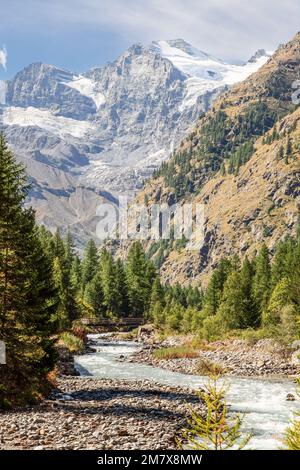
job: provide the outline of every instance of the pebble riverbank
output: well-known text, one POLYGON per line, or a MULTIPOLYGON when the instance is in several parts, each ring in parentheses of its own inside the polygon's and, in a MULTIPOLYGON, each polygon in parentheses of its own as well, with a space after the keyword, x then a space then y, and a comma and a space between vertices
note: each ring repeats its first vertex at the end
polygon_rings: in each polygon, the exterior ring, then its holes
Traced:
POLYGON ((141 341, 143 345, 141 351, 135 353, 129 360, 132 362, 143 363, 169 370, 175 372, 194 375, 200 375, 204 373, 201 367, 201 361, 213 363, 219 366, 223 369, 225 375, 243 377, 273 377, 281 378, 298 376, 300 373, 300 364, 294 364, 293 359, 294 353, 282 347, 274 341, 266 339, 258 341, 254 344, 250 344, 244 340, 227 340, 210 343, 197 351, 198 357, 192 358, 158 359, 154 356, 153 352, 159 348, 179 345, 185 341, 179 337, 173 337, 161 342, 153 340, 144 336, 141 341))
POLYGON ((159 384, 146 380, 136 382, 120 380, 89 378, 61 377, 58 381, 58 387, 49 398, 37 406, 9 411, 0 413, 0 449, 34 449, 39 450, 54 449, 71 450, 82 449, 101 450, 118 449, 122 450, 137 449, 176 449, 175 436, 186 420, 187 412, 187 403, 193 403, 199 410, 204 412, 204 408, 194 393, 181 387, 172 387, 159 384))

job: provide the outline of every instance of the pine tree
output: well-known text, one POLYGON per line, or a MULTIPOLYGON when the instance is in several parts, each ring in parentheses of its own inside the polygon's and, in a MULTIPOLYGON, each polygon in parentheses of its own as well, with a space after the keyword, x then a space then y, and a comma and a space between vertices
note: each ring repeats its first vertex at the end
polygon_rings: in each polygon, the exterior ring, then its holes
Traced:
POLYGON ((81 287, 82 283, 82 278, 81 263, 80 259, 76 254, 73 259, 70 271, 70 282, 73 289, 75 295, 79 295, 81 287))
POLYGON ((235 449, 240 450, 246 446, 251 438, 250 434, 243 435, 241 431, 243 420, 239 414, 235 415, 229 412, 226 397, 227 387, 224 382, 219 386, 217 377, 211 377, 205 387, 197 393, 201 403, 205 403, 205 417, 201 412, 190 407, 190 418, 188 421, 188 426, 182 430, 182 438, 178 442, 179 449, 184 447, 182 446, 187 446, 193 450, 231 450, 235 449))
POLYGON ((154 324, 157 328, 163 328, 165 324, 165 311, 163 307, 160 302, 156 302, 151 308, 151 318, 154 324))
POLYGON ((71 234, 68 230, 68 232, 65 239, 64 248, 64 257, 66 265, 66 269, 68 270, 68 274, 70 275, 70 273, 74 259, 75 259, 75 251, 74 242, 71 234))
POLYGON ((245 257, 241 270, 240 275, 241 287, 243 294, 243 314, 242 327, 255 327, 259 326, 260 320, 260 313, 257 308, 255 301, 253 297, 252 286, 254 274, 253 264, 249 261, 248 257, 245 257))
POLYGON ((223 291, 224 285, 229 274, 231 270, 231 264, 230 260, 222 259, 219 264, 219 266, 215 269, 213 273, 204 297, 204 314, 207 316, 216 314, 220 303, 223 291))
POLYGON ((280 145, 279 150, 278 148, 277 158, 278 160, 282 160, 284 157, 284 149, 283 145, 280 145))
POLYGON ((70 326, 71 322, 77 318, 79 314, 76 298, 76 291, 71 281, 71 272, 72 266, 75 256, 73 241, 69 232, 64 243, 59 231, 57 230, 54 237, 54 245, 55 245, 53 265, 54 279, 56 287, 59 293, 59 304, 56 317, 61 330, 70 326))
POLYGON ((151 291, 150 303, 150 307, 154 305, 158 302, 162 305, 164 304, 164 290, 161 284, 159 277, 157 276, 154 281, 151 291))
POLYGON ((53 314, 56 307, 55 289, 52 281, 51 264, 39 240, 38 232, 35 225, 34 212, 30 209, 24 209, 23 204, 27 194, 26 178, 23 167, 15 162, 13 154, 8 147, 2 134, 0 140, 0 340, 5 342, 7 354, 7 364, 0 367, 0 406, 7 404, 7 400, 19 403, 25 400, 31 400, 44 389, 47 382, 46 375, 53 368, 55 357, 52 340, 48 338, 54 331, 53 314))
POLYGON ((241 284, 241 278, 240 273, 234 271, 230 273, 225 283, 223 294, 222 298, 217 314, 221 319, 224 323, 224 326, 229 329, 238 329, 243 327, 243 303, 245 302, 244 293, 241 284))
POLYGON ((97 248, 93 240, 89 240, 86 246, 84 251, 84 255, 82 263, 82 283, 81 288, 82 296, 84 295, 84 291, 86 286, 93 278, 97 272, 99 265, 99 260, 98 255, 97 248))
POLYGON ((61 236, 60 229, 59 231, 58 227, 55 233, 53 243, 54 247, 53 256, 60 259, 62 261, 64 260, 65 256, 65 248, 63 240, 61 236))
POLYGON ((119 309, 119 314, 123 316, 123 317, 127 317, 129 314, 129 305, 128 290, 126 280, 126 275, 124 265, 121 259, 117 258, 115 265, 115 278, 116 286, 120 300, 119 309))
POLYGON ((194 287, 194 288, 190 286, 187 291, 186 300, 187 301, 187 305, 196 309, 201 310, 203 305, 203 294, 202 290, 196 287, 194 287))
POLYGON ((267 307, 263 313, 263 325, 278 325, 281 321, 281 316, 283 308, 289 303, 289 284, 287 278, 282 278, 275 287, 272 293, 267 307))
POLYGON ((246 258, 243 264, 241 271, 232 271, 229 275, 225 283, 222 299, 217 314, 222 320, 228 329, 240 329, 257 326, 259 322, 259 317, 258 317, 251 291, 252 279, 252 267, 248 259, 246 258))
POLYGON ((267 307, 270 295, 271 279, 271 272, 268 247, 267 249, 265 243, 262 247, 260 252, 255 261, 255 273, 253 279, 253 287, 252 292, 255 303, 257 308, 261 316, 267 307))
POLYGON ((161 284, 159 276, 157 276, 154 281, 152 286, 150 298, 149 311, 146 315, 147 319, 153 320, 159 318, 158 317, 161 313, 166 305, 165 298, 165 291, 162 285, 161 284))
POLYGON ((289 135, 287 140, 286 147, 286 151, 285 153, 288 160, 288 157, 292 155, 293 149, 292 141, 290 136, 289 135))
POLYGON ((190 307, 189 307, 185 309, 183 313, 180 325, 180 331, 185 334, 189 333, 192 331, 193 325, 193 320, 196 312, 194 308, 190 307))
POLYGON ((54 252, 55 248, 54 243, 54 238, 51 232, 48 230, 42 225, 41 225, 37 228, 39 240, 42 248, 47 255, 49 259, 53 262, 54 258, 54 252))
POLYGON ((131 246, 129 251, 125 268, 126 274, 126 280, 128 288, 130 315, 133 316, 143 316, 149 309, 152 286, 156 276, 156 273, 153 265, 146 257, 140 242, 134 242, 131 246))
POLYGON ((283 241, 279 241, 276 247, 275 255, 273 259, 271 270, 271 287, 274 288, 279 283, 282 278, 288 278, 293 271, 295 265, 295 261, 294 256, 296 251, 294 241, 289 237, 283 241))
POLYGON ((187 293, 185 289, 178 283, 176 283, 172 290, 173 298, 175 302, 180 304, 181 305, 186 308, 187 306, 187 293))
POLYGON ((274 142, 277 138, 277 126, 274 126, 271 138, 271 142, 274 142))
POLYGON ((64 289, 65 282, 63 266, 59 258, 55 256, 53 263, 53 278, 58 294, 59 300, 59 304, 56 311, 55 316, 55 321, 58 326, 59 332, 66 328, 70 327, 70 321, 68 313, 68 302, 65 294, 65 287, 64 289))
POLYGON ((88 282, 85 289, 84 296, 84 300, 92 310, 94 315, 99 318, 106 317, 106 309, 104 303, 104 297, 102 287, 101 276, 100 272, 96 273, 92 280, 88 282))
POLYGON ((299 256, 297 257, 298 261, 294 267, 293 271, 290 275, 289 284, 289 297, 292 303, 295 307, 299 315, 300 311, 300 265, 299 260, 300 262, 300 256, 299 256))
POLYGON ((119 316, 121 312, 122 304, 122 294, 119 289, 119 287, 116 276, 116 267, 112 256, 105 248, 101 251, 100 262, 100 271, 101 283, 103 295, 103 305, 106 310, 107 314, 112 314, 115 316, 119 316))
POLYGON ((183 317, 185 312, 185 308, 180 304, 173 300, 170 305, 169 304, 165 310, 165 322, 168 329, 172 331, 180 331, 180 329, 182 322, 183 317))

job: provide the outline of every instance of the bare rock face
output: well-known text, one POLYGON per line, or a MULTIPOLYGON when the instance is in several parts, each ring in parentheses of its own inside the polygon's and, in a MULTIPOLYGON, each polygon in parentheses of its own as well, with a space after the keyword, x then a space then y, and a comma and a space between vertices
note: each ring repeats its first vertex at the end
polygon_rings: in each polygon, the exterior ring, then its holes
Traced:
POLYGON ((96 106, 93 100, 89 97, 81 94, 75 89, 68 86, 67 84, 72 81, 74 76, 72 72, 54 67, 54 66, 41 63, 33 63, 17 74, 13 80, 8 82, 6 101, 11 106, 24 108, 31 107, 53 110, 58 115, 82 120, 88 118, 89 115, 96 112, 96 106))
MULTIPOLYGON (((168 41, 159 41, 146 48, 139 44, 128 49, 114 62, 79 75, 64 69, 41 63, 29 65, 6 84, 6 105, 0 105, 0 124, 19 159, 25 163, 32 185, 29 202, 36 208, 38 220, 51 229, 59 225, 64 229, 71 229, 79 247, 89 238, 95 236, 96 205, 104 200, 114 201, 115 194, 125 192, 133 195, 169 155, 201 113, 209 108, 213 100, 227 85, 227 75, 233 67, 193 48, 182 40, 168 41), (178 57, 184 58, 184 67, 178 61, 178 57), (207 59, 213 70, 208 70, 207 59)), ((248 75, 263 63, 261 57, 245 65, 248 75)), ((236 76, 236 82, 245 76, 245 69, 241 66, 236 76)))

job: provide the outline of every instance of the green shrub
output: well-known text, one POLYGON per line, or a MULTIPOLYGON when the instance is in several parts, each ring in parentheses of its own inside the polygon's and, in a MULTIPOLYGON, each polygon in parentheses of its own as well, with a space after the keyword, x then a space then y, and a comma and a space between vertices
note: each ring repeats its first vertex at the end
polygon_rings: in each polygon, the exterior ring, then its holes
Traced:
POLYGON ((253 345, 258 341, 262 339, 268 338, 272 338, 277 336, 277 328, 273 326, 268 326, 270 327, 265 327, 257 329, 247 328, 249 329, 241 330, 236 330, 232 332, 232 336, 237 337, 238 337, 247 341, 251 346, 251 344, 253 345))
POLYGON ((0 410, 10 410, 12 408, 12 404, 8 399, 4 397, 2 399, 0 396, 0 410))
POLYGON ((201 330, 201 336, 205 339, 211 341, 217 340, 223 335, 221 334, 225 332, 224 323, 217 315, 213 315, 206 318, 203 322, 203 326, 201 330))
POLYGON ((59 345, 60 344, 68 348, 70 352, 75 353, 79 353, 83 352, 84 348, 84 343, 82 339, 68 332, 65 332, 60 335, 59 341, 59 345))

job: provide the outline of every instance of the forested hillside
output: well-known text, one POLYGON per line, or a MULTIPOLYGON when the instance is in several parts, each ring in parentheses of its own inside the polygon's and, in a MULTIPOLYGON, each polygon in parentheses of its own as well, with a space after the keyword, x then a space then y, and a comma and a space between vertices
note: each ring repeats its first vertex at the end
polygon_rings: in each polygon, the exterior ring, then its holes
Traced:
POLYGON ((148 182, 135 201, 141 204, 166 203, 170 205, 177 203, 203 203, 205 212, 204 244, 198 252, 186 250, 175 240, 146 243, 146 250, 159 268, 164 280, 173 283, 177 281, 188 283, 197 280, 207 284, 212 270, 224 255, 228 256, 233 253, 251 258, 257 254, 264 242, 273 256, 276 243, 286 234, 295 235, 298 215, 300 176, 299 169, 300 116, 299 104, 292 102, 293 84, 299 75, 300 67, 300 32, 290 42, 280 48, 259 71, 240 84, 235 86, 218 100, 211 111, 202 116, 194 129, 178 148, 169 162, 164 163, 153 179, 148 182))

